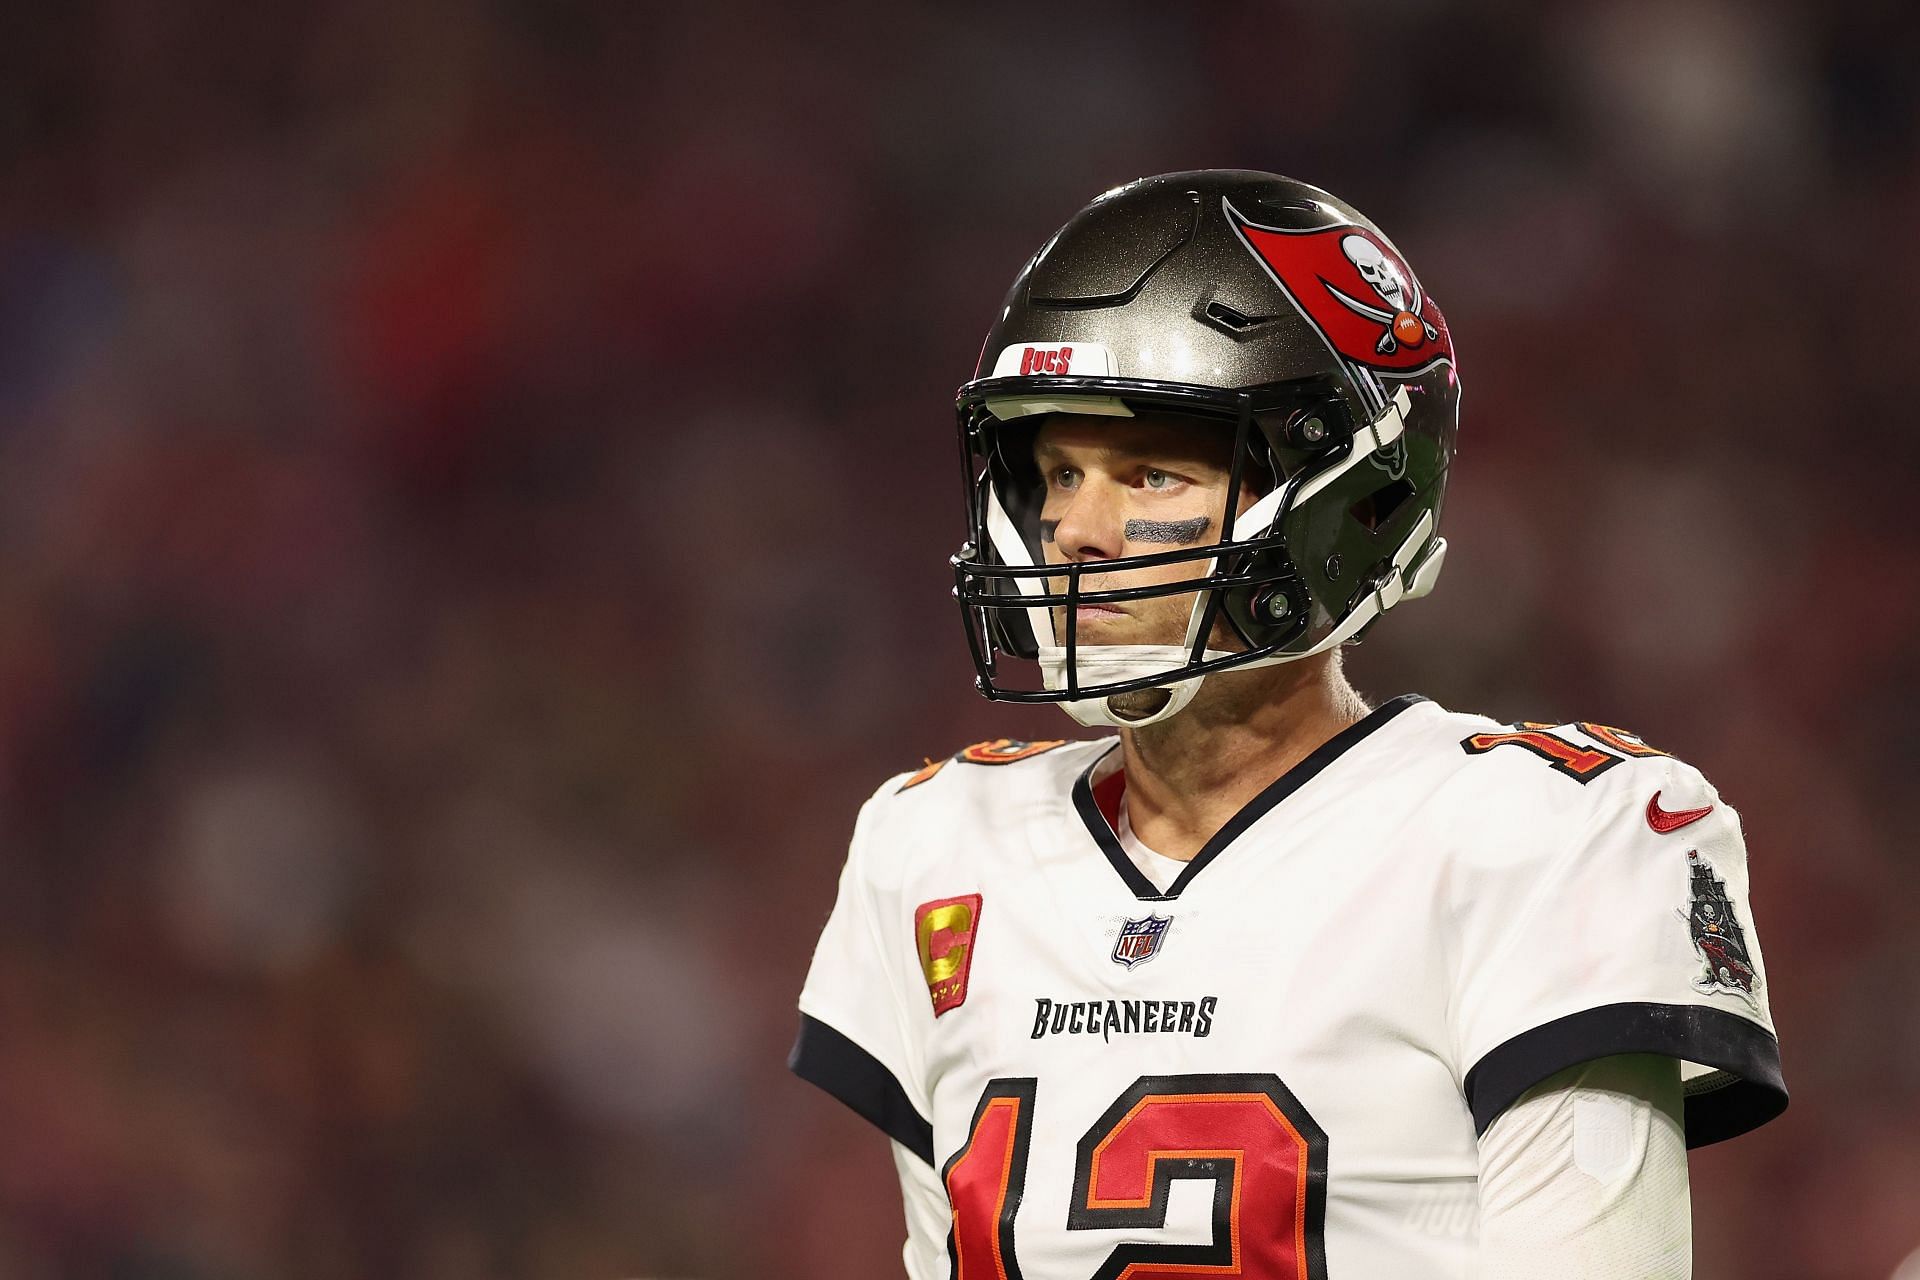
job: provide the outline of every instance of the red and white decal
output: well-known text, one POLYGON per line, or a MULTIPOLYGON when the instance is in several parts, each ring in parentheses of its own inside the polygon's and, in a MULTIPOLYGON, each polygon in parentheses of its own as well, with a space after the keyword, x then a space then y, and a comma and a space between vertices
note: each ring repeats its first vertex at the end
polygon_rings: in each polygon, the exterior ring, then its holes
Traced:
POLYGON ((1307 230, 1268 228, 1249 223, 1229 206, 1229 216, 1246 244, 1340 356, 1373 369, 1406 373, 1452 357, 1451 339, 1444 319, 1395 248, 1370 230, 1350 224, 1307 230))
POLYGON ((1087 342, 1065 342, 1049 344, 1014 344, 1003 349, 997 359, 991 376, 1108 376, 1116 372, 1110 350, 1104 344, 1087 342))

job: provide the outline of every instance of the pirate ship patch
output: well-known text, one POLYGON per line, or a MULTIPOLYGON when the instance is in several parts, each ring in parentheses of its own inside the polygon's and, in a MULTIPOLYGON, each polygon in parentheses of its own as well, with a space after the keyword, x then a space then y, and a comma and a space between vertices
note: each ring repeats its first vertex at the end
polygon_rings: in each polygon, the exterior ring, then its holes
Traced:
POLYGON ((1706 966, 1704 974, 1693 981, 1696 989, 1708 993, 1737 993, 1751 998, 1759 981, 1744 934, 1722 880, 1697 850, 1688 850, 1690 904, 1686 915, 1694 947, 1706 966))

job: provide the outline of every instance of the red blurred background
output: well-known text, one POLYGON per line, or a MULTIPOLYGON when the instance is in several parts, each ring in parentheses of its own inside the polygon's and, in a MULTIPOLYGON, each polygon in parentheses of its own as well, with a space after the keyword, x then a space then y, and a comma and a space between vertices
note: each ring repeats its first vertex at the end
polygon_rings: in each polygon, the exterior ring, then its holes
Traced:
POLYGON ((1911 848, 1920 459, 1906 382, 1920 286, 1920 28, 1913 5, 1706 0, 1067 7, 732 3, 668 8, 597 0, 74 2, 13 8, 0 28, 0 1275, 121 1280, 862 1277, 896 1268, 900 1213, 882 1138, 784 1073, 794 1002, 859 801, 886 775, 985 736, 1059 736, 1057 712, 997 710, 974 696, 943 562, 962 534, 950 401, 1018 264, 1092 194, 1141 174, 1209 165, 1273 169, 1329 187, 1379 220, 1412 261, 1458 335, 1465 400, 1444 584, 1352 654, 1358 684, 1501 717, 1621 723, 1703 767, 1744 815, 1793 1104, 1782 1121, 1692 1162, 1699 1278, 1883 1280, 1920 1242, 1920 867, 1911 848))

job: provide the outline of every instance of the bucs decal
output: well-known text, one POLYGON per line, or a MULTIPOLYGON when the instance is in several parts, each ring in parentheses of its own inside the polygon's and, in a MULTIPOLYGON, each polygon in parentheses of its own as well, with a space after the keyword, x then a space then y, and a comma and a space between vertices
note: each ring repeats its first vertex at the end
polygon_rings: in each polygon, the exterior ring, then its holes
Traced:
MULTIPOLYGON (((1104 344, 1096 342, 1072 341, 1045 343, 1016 343, 1003 348, 995 359, 990 377, 1011 377, 1111 375, 1118 372, 1111 350, 1104 344)), ((986 352, 983 346, 981 357, 983 363, 986 352)), ((988 372, 982 367, 980 371, 984 376, 988 372)))
POLYGON ((1690 902, 1686 915, 1694 946, 1705 963, 1705 974, 1694 981, 1697 990, 1709 993, 1732 993, 1752 997, 1758 980, 1747 943, 1722 880, 1696 850, 1688 850, 1690 902))
POLYGON ((917 951, 936 1018, 962 1005, 965 1001, 982 901, 982 895, 972 894, 922 903, 914 912, 917 951))
POLYGON ((1163 918, 1153 914, 1142 918, 1124 920, 1110 957, 1113 961, 1128 969, 1153 958, 1159 951, 1166 937, 1172 917, 1163 918))
POLYGON ((1262 227, 1249 222, 1229 204, 1226 213, 1246 245, 1338 355, 1378 371, 1413 372, 1452 358, 1451 339, 1443 316, 1395 249, 1371 230, 1350 224, 1303 230, 1262 227))
POLYGON ((1057 347, 1039 348, 1030 346, 1023 348, 1020 365, 1020 374, 1024 376, 1039 373, 1065 375, 1070 372, 1073 348, 1070 344, 1057 347))

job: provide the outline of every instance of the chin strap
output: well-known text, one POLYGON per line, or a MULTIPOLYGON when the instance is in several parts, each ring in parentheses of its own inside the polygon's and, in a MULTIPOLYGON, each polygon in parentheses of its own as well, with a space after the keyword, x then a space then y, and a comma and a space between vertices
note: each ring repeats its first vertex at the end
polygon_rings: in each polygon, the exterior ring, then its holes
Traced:
MULTIPOLYGON (((1076 682, 1082 685, 1110 683, 1158 675, 1186 666, 1192 651, 1188 647, 1164 645, 1080 645, 1075 653, 1076 682)), ((1124 716, 1113 711, 1111 697, 1080 698, 1059 704, 1078 722, 1089 727, 1140 727, 1169 718, 1190 703, 1205 676, 1198 675, 1153 686, 1169 695, 1161 707, 1141 716, 1124 716)), ((1051 691, 1066 689, 1067 649, 1056 646, 1040 646, 1039 660, 1045 687, 1051 691)), ((1227 651, 1205 650, 1205 659, 1230 657, 1227 651)))
MULTIPOLYGON (((1391 569, 1334 630, 1311 648, 1298 652, 1276 653, 1232 669, 1252 670, 1310 657, 1342 645, 1379 616, 1402 601, 1427 596, 1437 580, 1448 547, 1445 538, 1431 537, 1434 520, 1429 511, 1409 534, 1393 557, 1391 569)), ((1080 645, 1076 653, 1076 684, 1095 685, 1175 672, 1187 665, 1193 649, 1189 646, 1126 645, 1080 645)), ((1141 727, 1167 719, 1186 707, 1198 692, 1206 673, 1155 685, 1169 694, 1167 701, 1151 713, 1132 718, 1113 711, 1110 698, 1083 698, 1064 702, 1060 705, 1078 722, 1089 727, 1141 727)), ((1066 688, 1067 651, 1064 647, 1043 645, 1038 652, 1045 687, 1053 692, 1066 688)), ((1228 651, 1208 649, 1202 654, 1207 661, 1227 657, 1228 651)))

